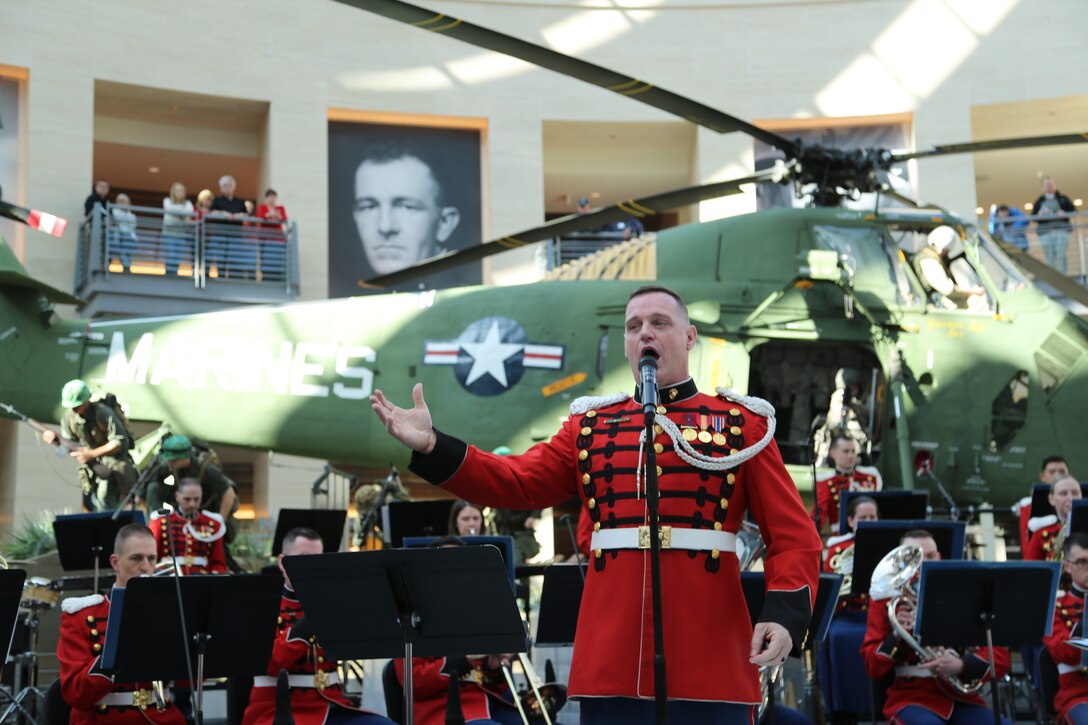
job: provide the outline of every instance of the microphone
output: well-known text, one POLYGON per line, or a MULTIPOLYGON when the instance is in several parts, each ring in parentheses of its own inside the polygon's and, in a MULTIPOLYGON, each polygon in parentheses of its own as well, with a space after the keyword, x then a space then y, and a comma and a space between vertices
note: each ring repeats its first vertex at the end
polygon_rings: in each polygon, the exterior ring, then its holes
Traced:
POLYGON ((657 383, 656 379, 657 363, 657 357, 653 354, 646 354, 639 360, 639 368, 641 376, 641 395, 644 414, 651 415, 655 412, 657 403, 657 383))

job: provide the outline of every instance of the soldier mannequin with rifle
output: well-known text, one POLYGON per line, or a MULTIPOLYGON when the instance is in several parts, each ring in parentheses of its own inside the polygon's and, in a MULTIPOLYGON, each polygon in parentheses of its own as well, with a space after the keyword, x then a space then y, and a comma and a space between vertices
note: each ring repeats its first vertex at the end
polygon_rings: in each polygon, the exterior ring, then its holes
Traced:
POLYGON ((61 395, 61 405, 67 410, 61 419, 59 433, 5 405, 0 407, 17 416, 40 432, 44 443, 64 447, 79 464, 79 477, 83 499, 83 508, 88 511, 112 509, 119 505, 126 490, 136 482, 138 473, 129 453, 134 439, 115 407, 105 400, 93 401, 90 389, 84 381, 75 379, 64 384, 61 395))

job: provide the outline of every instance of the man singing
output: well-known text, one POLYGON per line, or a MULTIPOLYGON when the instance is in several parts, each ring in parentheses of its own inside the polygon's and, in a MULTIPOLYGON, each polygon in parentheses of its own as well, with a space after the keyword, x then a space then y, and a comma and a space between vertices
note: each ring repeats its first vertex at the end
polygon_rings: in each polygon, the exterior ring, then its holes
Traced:
POLYGON ((662 286, 635 289, 629 298, 625 318, 625 355, 638 381, 640 358, 656 357, 659 387, 653 439, 640 446, 643 423, 641 394, 577 399, 558 433, 519 456, 495 456, 434 429, 420 384, 413 391, 413 408, 396 407, 377 389, 371 405, 390 434, 413 451, 411 470, 452 493, 484 505, 520 509, 544 508, 579 494, 593 524, 591 564, 580 611, 569 686, 570 695, 581 698, 582 723, 648 723, 654 720, 653 615, 645 480, 647 447, 655 452, 660 495, 662 605, 669 711, 672 722, 748 724, 760 696, 757 666, 778 665, 802 643, 816 589, 821 543, 773 442, 773 409, 767 402, 719 389, 716 397, 699 392, 689 373, 688 358, 697 336, 680 295, 662 286), (766 603, 753 631, 740 587, 735 537, 747 510, 752 513, 768 546, 766 603))

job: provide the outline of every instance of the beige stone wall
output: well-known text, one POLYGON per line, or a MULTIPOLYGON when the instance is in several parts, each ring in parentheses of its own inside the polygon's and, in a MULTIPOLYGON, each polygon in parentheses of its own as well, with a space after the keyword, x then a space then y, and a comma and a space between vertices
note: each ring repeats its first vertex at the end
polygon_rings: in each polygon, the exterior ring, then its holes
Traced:
MULTIPOLYGON (((268 102, 268 118, 256 146, 262 158, 261 183, 275 184, 300 228, 303 297, 325 297, 327 272, 326 127, 328 108, 487 118, 484 228, 494 235, 510 234, 540 221, 543 210, 543 151, 540 129, 544 120, 672 120, 666 115, 615 95, 327 0, 201 0, 169 4, 139 0, 12 0, 0 3, 0 64, 28 68, 24 201, 77 220, 92 182, 95 80, 101 80, 268 102)), ((541 1, 537 4, 431 2, 431 7, 624 71, 747 119, 912 113, 918 146, 971 139, 971 105, 1088 93, 1087 5, 1079 0, 905 0, 901 2, 781 2, 750 3, 646 0, 638 11, 597 10, 541 1)), ((967 214, 976 206, 971 157, 922 162, 915 172, 921 196, 967 214)), ((722 137, 699 128, 691 162, 695 181, 725 178, 751 170, 751 143, 738 135, 722 137)), ((76 223, 63 239, 28 235, 24 260, 32 273, 59 288, 71 288, 76 223)), ((69 493, 38 462, 27 432, 19 430, 15 445, 19 458, 19 488, 34 487, 14 500, 16 518, 69 493)), ((532 256, 527 252, 494 261, 495 280, 516 280, 532 256)), ((735 197, 725 204, 726 213, 754 208, 752 197, 735 197)), ((286 498, 289 475, 267 474, 273 499, 282 485, 286 498)), ((123 123, 110 127, 111 140, 126 138, 123 123)))

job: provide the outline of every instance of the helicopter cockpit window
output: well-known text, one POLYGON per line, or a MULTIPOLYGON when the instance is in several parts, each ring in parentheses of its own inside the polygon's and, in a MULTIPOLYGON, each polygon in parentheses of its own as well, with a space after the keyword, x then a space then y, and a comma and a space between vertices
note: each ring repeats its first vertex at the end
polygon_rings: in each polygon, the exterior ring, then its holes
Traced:
MULTIPOLYGON (((923 287, 925 296, 929 305, 938 309, 965 310, 976 312, 989 312, 994 310, 994 300, 982 282, 959 235, 949 231, 950 239, 935 241, 931 234, 936 230, 932 228, 909 230, 897 236, 898 245, 910 261, 914 273, 923 287)), ((935 229, 951 230, 951 227, 939 227, 935 229)))
POLYGON ((839 226, 817 225, 813 227, 814 240, 818 246, 835 251, 849 274, 853 277, 855 284, 875 289, 885 289, 890 281, 896 291, 896 304, 908 304, 913 298, 910 282, 897 252, 891 246, 878 228, 859 226, 839 226))
POLYGON ((991 435, 990 449, 995 451, 1007 446, 1026 423, 1029 392, 1029 374, 1021 369, 1013 375, 1007 385, 1003 387, 993 401, 992 406, 991 435))
POLYGON ((1013 292, 1027 287, 1027 281, 1006 256, 989 237, 973 228, 970 232, 978 241, 979 261, 997 289, 1003 292, 1013 292))

